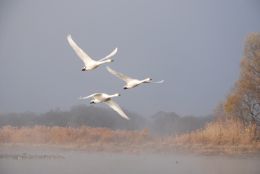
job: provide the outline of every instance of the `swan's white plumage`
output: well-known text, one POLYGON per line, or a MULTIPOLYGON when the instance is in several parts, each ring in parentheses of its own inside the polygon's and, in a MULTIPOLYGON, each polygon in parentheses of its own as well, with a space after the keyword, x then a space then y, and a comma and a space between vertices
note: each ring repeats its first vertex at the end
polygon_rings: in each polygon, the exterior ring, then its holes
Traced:
POLYGON ((102 102, 106 104, 115 111, 122 117, 128 120, 129 120, 129 118, 124 112, 118 104, 111 99, 114 97, 121 96, 117 93, 112 95, 109 95, 105 93, 95 93, 93 94, 92 94, 88 96, 84 97, 80 97, 79 99, 84 99, 93 98, 94 103, 100 103, 102 102))
POLYGON ((126 83, 130 81, 134 80, 136 79, 131 78, 128 76, 122 73, 116 71, 107 66, 108 67, 106 67, 109 72, 118 78, 126 82, 126 83))
POLYGON ((85 64, 89 64, 87 63, 93 62, 93 59, 92 59, 78 46, 74 41, 71 36, 72 35, 68 35, 67 38, 68 41, 70 45, 78 56, 84 63, 85 64))
POLYGON ((123 111, 118 104, 111 99, 105 102, 105 104, 106 104, 112 108, 112 109, 118 113, 119 113, 119 115, 128 120, 129 120, 129 118, 123 111))
POLYGON ((103 61, 111 58, 116 54, 118 49, 116 47, 110 54, 103 58, 98 61, 103 61))
POLYGON ((128 76, 120 72, 118 72, 114 70, 107 66, 106 69, 107 67, 108 72, 109 72, 113 75, 122 80, 125 81, 126 85, 125 83, 124 89, 134 88, 134 87, 138 86, 143 83, 163 83, 164 81, 164 80, 153 82, 152 79, 148 78, 147 78, 143 80, 135 79, 128 76))
POLYGON ((78 98, 81 100, 87 99, 99 94, 101 93, 95 93, 93 94, 92 94, 88 96, 83 97, 81 96, 78 98))
POLYGON ((68 35, 67 38, 69 44, 78 56, 83 62, 85 66, 84 69, 87 70, 92 70, 105 63, 113 62, 111 58, 117 53, 117 48, 114 49, 110 54, 103 58, 99 60, 94 60, 85 52, 80 48, 74 40, 73 40, 71 35, 68 35))

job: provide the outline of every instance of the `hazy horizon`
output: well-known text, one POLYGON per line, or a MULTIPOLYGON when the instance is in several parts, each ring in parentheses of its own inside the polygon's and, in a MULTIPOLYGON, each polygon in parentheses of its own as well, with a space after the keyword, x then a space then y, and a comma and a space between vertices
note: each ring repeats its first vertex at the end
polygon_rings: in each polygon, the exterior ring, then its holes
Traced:
MULTIPOLYGON (((221 1, 207 0, 196 1, 168 0, 152 2, 146 0, 140 1, 123 1, 117 0, 105 1, 75 1, 63 2, 61 6, 59 1, 36 1, 22 0, 18 2, 3 0, 0 4, 0 78, 1 82, 0 99, 0 113, 31 111, 41 113, 57 108, 68 110, 73 106, 81 104, 88 104, 90 101, 81 101, 77 98, 96 92, 114 93, 118 92, 123 95, 115 99, 122 108, 143 115, 151 115, 159 111, 174 112, 180 115, 209 115, 218 103, 224 100, 239 76, 240 61, 243 55, 244 41, 248 33, 260 31, 260 9, 260 2, 256 0, 221 1), (107 72, 104 65, 92 72, 80 72, 83 64, 68 44, 66 38, 68 34, 93 58, 101 58, 118 46, 118 52, 113 63, 109 64, 111 68, 137 78, 151 77, 155 80, 165 79, 165 83, 159 84, 144 85, 137 88, 125 91, 122 89, 124 83, 107 72)), ((101 104, 94 107, 107 107, 101 104)))

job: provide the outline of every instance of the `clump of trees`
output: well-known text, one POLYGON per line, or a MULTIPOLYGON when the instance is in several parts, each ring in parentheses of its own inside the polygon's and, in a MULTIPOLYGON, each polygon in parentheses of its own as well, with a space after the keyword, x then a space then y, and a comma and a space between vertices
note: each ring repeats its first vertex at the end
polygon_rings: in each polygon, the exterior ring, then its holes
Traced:
POLYGON ((249 148, 259 149, 260 125, 260 33, 251 33, 246 38, 243 58, 241 59, 240 75, 234 87, 224 102, 219 104, 216 108, 213 114, 215 121, 211 123, 207 124, 205 128, 189 133, 179 135, 175 139, 175 143, 184 145, 189 144, 217 145, 215 146, 224 145, 246 145, 253 146, 249 148))
POLYGON ((145 124, 145 119, 142 117, 134 113, 128 112, 127 113, 131 118, 130 122, 121 118, 113 111, 103 108, 99 108, 91 106, 81 105, 72 107, 69 111, 63 111, 59 109, 51 110, 47 112, 42 114, 38 114, 30 112, 18 113, 0 114, 0 127, 8 125, 18 127, 32 127, 36 125, 50 126, 71 127, 89 126, 90 127, 104 127, 112 129, 116 129, 135 130, 143 129, 143 125, 145 124))
POLYGON ((50 127, 58 126, 61 127, 72 127, 74 128, 83 126, 108 128, 114 130, 142 130, 146 128, 150 129, 152 134, 161 135, 166 135, 179 134, 185 132, 189 132, 201 128, 208 122, 211 120, 211 116, 205 117, 200 117, 188 116, 182 117, 174 113, 159 112, 151 117, 143 117, 140 115, 127 111, 127 114, 132 118, 128 121, 118 116, 114 111, 103 108, 94 107, 94 106, 79 105, 73 107, 67 111, 63 111, 58 109, 49 111, 45 113, 41 114, 37 114, 30 112, 18 113, 0 114, 0 128, 7 125, 17 127, 32 127, 38 125, 50 127))
POLYGON ((242 59, 241 64, 240 76, 229 96, 228 96, 224 105, 224 110, 226 114, 227 118, 236 119, 240 121, 245 125, 254 124, 260 127, 260 33, 252 33, 247 36, 244 51, 244 55, 242 59))

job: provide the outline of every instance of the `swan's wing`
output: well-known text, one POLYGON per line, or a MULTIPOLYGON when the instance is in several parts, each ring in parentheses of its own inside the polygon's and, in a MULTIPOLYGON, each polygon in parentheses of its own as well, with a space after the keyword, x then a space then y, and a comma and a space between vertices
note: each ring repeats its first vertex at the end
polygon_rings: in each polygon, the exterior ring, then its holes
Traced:
POLYGON ((92 94, 88 96, 83 97, 81 96, 78 98, 81 100, 87 99, 93 97, 97 96, 98 95, 102 95, 99 93, 95 93, 93 94, 92 94))
POLYGON ((72 35, 68 35, 67 38, 68 42, 78 56, 85 64, 89 64, 87 63, 92 62, 95 61, 89 57, 74 41, 71 36, 72 35))
POLYGON ((157 81, 153 82, 153 81, 149 83, 163 83, 165 81, 163 80, 159 80, 161 81, 157 81))
POLYGON ((98 61, 103 61, 113 57, 117 52, 117 48, 115 48, 110 54, 103 58, 98 61))
POLYGON ((103 103, 105 103, 109 106, 115 111, 122 117, 128 120, 129 120, 129 118, 120 107, 117 103, 110 99, 111 100, 109 100, 105 102, 103 103))
POLYGON ((126 82, 128 82, 132 80, 133 80, 135 79, 128 77, 130 76, 127 76, 124 74, 116 71, 107 66, 108 67, 106 67, 109 72, 113 75, 122 80, 126 82))

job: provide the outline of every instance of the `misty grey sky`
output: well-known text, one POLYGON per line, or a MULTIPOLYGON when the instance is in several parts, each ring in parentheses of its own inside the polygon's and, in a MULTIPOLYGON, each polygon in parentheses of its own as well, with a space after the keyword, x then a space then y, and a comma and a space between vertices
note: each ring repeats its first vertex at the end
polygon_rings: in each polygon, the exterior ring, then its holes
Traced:
POLYGON ((88 95, 94 92, 121 93, 121 97, 115 99, 123 108, 144 115, 152 114, 160 110, 171 111, 184 115, 205 115, 210 113, 220 101, 224 100, 239 75, 239 65, 243 52, 243 46, 246 35, 250 32, 260 31, 260 2, 256 0, 166 0, 159 1, 139 0, 113 0, 105 1, 95 0, 91 1, 83 0, 63 1, 41 0, 0 0, 0 112, 18 112, 25 111, 44 112, 54 108, 68 109, 72 106, 90 101, 79 101, 77 97, 88 95), (123 82, 117 79, 107 72, 103 66, 92 72, 81 72, 82 63, 66 42, 66 35, 71 33, 75 41, 91 56, 95 58, 101 58, 118 46, 119 50, 114 62, 109 66, 128 75, 139 78, 151 77, 155 80, 165 79, 165 84, 144 85, 128 91, 122 90, 123 82))

